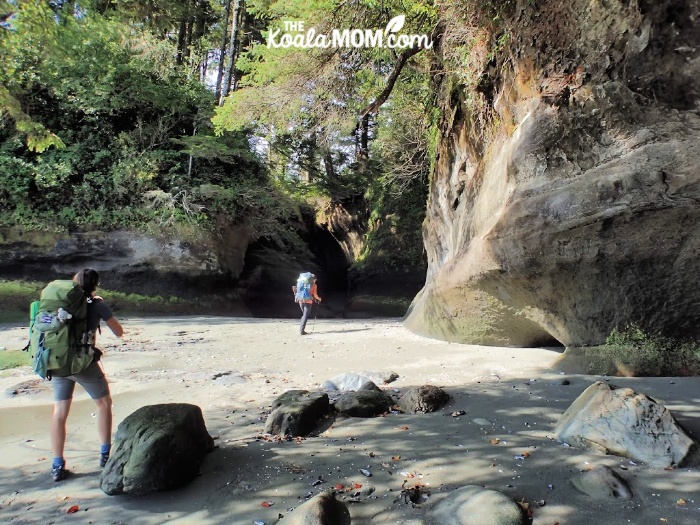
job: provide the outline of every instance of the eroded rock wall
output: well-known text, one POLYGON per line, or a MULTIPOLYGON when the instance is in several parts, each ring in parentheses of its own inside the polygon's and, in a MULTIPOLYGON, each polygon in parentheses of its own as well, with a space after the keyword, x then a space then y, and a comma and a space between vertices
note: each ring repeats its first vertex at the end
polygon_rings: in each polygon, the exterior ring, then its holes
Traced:
MULTIPOLYGON (((481 75, 475 90, 446 73, 441 80, 442 121, 439 149, 431 184, 424 238, 429 260, 428 281, 413 303, 406 324, 417 333, 454 341, 498 345, 540 345, 558 341, 567 346, 601 344, 612 329, 632 322, 652 333, 699 338, 700 287, 696 286, 700 269, 700 60, 699 1, 632 2, 575 0, 571 2, 518 2, 496 34, 482 27, 463 34, 488 35, 480 56, 478 44, 473 48, 481 75)), ((448 28, 441 50, 446 54, 459 32, 448 28)))
POLYGON ((26 231, 16 228, 0 230, 0 276, 41 282, 59 278, 68 278, 82 268, 93 267, 101 273, 103 284, 108 289, 145 295, 175 296, 192 299, 213 293, 222 294, 234 291, 237 276, 243 268, 245 254, 251 239, 251 233, 247 228, 234 226, 226 229, 225 234, 219 238, 202 234, 187 239, 183 236, 146 234, 132 231, 54 233, 26 231))

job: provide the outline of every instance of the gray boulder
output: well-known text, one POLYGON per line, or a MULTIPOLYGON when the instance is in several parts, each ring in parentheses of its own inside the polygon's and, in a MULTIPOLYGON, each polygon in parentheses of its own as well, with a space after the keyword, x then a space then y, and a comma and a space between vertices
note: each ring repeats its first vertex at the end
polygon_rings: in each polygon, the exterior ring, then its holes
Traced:
POLYGON ((399 402, 399 406, 401 410, 407 413, 426 413, 433 412, 440 409, 449 401, 450 397, 445 391, 438 387, 430 385, 424 385, 419 387, 415 387, 406 392, 399 402))
POLYGON ((369 382, 356 392, 350 392, 342 394, 333 404, 335 410, 346 416, 367 418, 376 416, 388 412, 394 403, 392 398, 373 383, 369 382))
POLYGON ((315 429, 319 420, 329 413, 330 407, 328 395, 322 392, 311 392, 304 390, 290 390, 279 396, 272 404, 272 411, 266 420, 265 433, 279 435, 302 436, 307 435, 315 429))
POLYGON ((349 510, 344 504, 336 500, 334 496, 327 492, 323 492, 307 501, 298 507, 281 522, 285 525, 350 525, 351 521, 349 510))
POLYGON ((621 499, 625 500, 632 499, 633 495, 631 490, 627 482, 608 466, 600 465, 589 471, 584 472, 571 480, 574 487, 581 492, 597 499, 621 499))
POLYGON ((449 493, 446 499, 437 504, 430 514, 430 519, 426 522, 431 525, 525 525, 527 521, 523 509, 512 499, 497 491, 486 489, 482 487, 469 485, 456 490, 449 493))
POLYGON ((666 408, 644 394, 638 393, 629 388, 620 388, 601 382, 596 382, 584 391, 565 412, 560 419, 555 430, 556 438, 571 445, 590 449, 603 453, 632 458, 646 463, 653 467, 687 466, 697 463, 699 444, 688 435, 666 408))
POLYGON ((100 485, 105 494, 112 495, 125 493, 138 495, 173 489, 185 485, 197 476, 205 454, 214 449, 213 439, 207 432, 200 407, 188 404, 162 404, 142 407, 123 420, 116 432, 111 456, 100 476, 100 485))

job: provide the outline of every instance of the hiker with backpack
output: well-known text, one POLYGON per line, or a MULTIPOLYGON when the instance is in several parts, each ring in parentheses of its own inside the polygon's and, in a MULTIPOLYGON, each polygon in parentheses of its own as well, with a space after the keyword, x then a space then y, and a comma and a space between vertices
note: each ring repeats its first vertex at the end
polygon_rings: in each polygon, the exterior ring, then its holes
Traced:
MULTIPOLYGON (((79 383, 88 393, 97 405, 97 423, 100 442, 100 468, 104 467, 109 457, 112 431, 112 403, 108 383, 99 361, 102 352, 95 345, 97 332, 100 332, 100 324, 103 320, 117 338, 123 336, 123 327, 114 316, 109 306, 96 293, 99 282, 99 273, 93 269, 83 269, 74 276, 73 281, 78 285, 86 303, 84 333, 70 336, 81 340, 76 349, 70 351, 65 366, 50 371, 49 377, 53 385, 54 399, 54 407, 51 425, 51 442, 53 454, 52 475, 55 482, 65 479, 67 472, 65 468, 64 449, 66 438, 66 424, 72 401, 75 384, 79 383), (92 356, 84 370, 75 371, 81 368, 75 366, 76 359, 83 355, 80 350, 92 356)), ((56 281, 53 283, 65 283, 65 281, 56 281)))
POLYGON ((317 284, 317 280, 314 274, 307 272, 300 274, 295 286, 291 287, 294 294, 295 300, 299 305, 302 312, 300 327, 300 335, 308 335, 305 330, 308 318, 314 303, 314 301, 321 302, 321 299, 318 295, 317 284))

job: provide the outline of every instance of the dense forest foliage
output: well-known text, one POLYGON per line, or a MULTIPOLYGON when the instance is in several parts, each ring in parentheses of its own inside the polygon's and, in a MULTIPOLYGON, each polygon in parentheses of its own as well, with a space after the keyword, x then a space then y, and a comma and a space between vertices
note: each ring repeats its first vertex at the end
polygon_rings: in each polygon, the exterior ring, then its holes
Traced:
MULTIPOLYGON (((436 41, 441 24, 456 17, 458 2, 441 5, 442 16, 435 2, 384 0, 318 2, 254 0, 28 0, 0 2, 0 109, 0 226, 69 231, 92 229, 181 227, 188 225, 210 230, 228 224, 250 224, 258 237, 272 239, 280 247, 293 245, 297 238, 289 223, 303 205, 321 212, 337 202, 364 218, 364 253, 356 258, 361 263, 381 253, 384 266, 422 265, 421 223, 424 218, 428 176, 434 154, 438 120, 435 85, 436 54, 425 45, 393 49, 382 47, 300 48, 267 46, 271 29, 285 30, 285 21, 293 20, 326 35, 334 28, 382 29, 400 19, 403 33, 428 35, 436 41)), ((457 50, 455 65, 466 64, 468 53, 457 50)))

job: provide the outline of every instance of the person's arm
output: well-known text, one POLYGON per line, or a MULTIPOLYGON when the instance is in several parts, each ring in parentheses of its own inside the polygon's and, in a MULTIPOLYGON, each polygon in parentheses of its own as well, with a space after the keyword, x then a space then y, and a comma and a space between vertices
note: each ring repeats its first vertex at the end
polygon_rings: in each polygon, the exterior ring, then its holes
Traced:
POLYGON ((315 300, 319 302, 321 302, 322 299, 318 296, 317 287, 315 284, 312 288, 312 294, 315 300))
POLYGON ((116 318, 113 316, 105 321, 108 327, 109 327, 116 337, 120 337, 123 335, 124 331, 122 326, 116 318))
POLYGON ((93 303, 93 307, 96 308, 99 316, 104 321, 114 334, 115 336, 120 337, 123 335, 124 331, 122 326, 112 313, 111 308, 100 298, 98 301, 96 296, 93 303))

